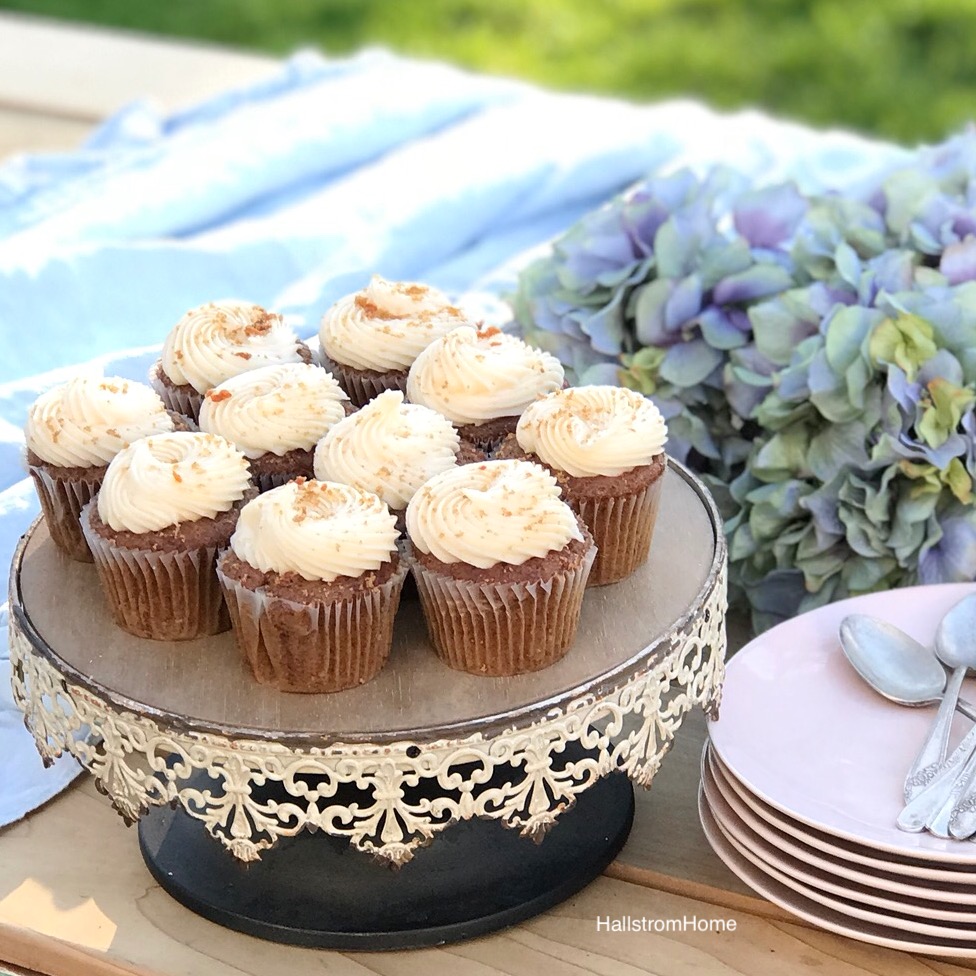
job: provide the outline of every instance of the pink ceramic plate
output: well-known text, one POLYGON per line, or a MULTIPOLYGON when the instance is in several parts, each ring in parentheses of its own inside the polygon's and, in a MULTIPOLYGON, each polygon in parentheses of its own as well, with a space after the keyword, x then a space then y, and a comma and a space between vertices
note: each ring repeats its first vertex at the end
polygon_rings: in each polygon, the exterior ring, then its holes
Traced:
POLYGON ((921 882, 936 882, 931 887, 944 897, 949 885, 954 893, 959 886, 970 886, 973 890, 972 902, 976 905, 976 869, 962 865, 951 867, 939 866, 937 862, 904 857, 854 843, 805 825, 793 820, 752 794, 724 768, 713 750, 706 744, 704 757, 709 771, 723 795, 745 822, 752 823, 750 817, 763 823, 773 834, 772 843, 796 853, 793 847, 786 848, 789 841, 795 841, 799 850, 811 850, 828 858, 831 865, 864 866, 870 873, 881 872, 901 878, 903 882, 916 886, 921 882))
POLYGON ((887 925, 879 924, 853 917, 847 913, 822 904, 783 883, 759 868, 737 850, 721 830, 701 793, 699 799, 699 814, 706 838, 721 860, 738 876, 756 891, 774 903, 817 926, 833 932, 869 943, 909 952, 960 958, 976 958, 976 947, 968 940, 910 934, 887 925))
POLYGON ((880 877, 841 865, 837 868, 808 851, 790 847, 782 847, 768 838, 762 824, 744 818, 728 798, 707 767, 703 773, 702 789, 713 816, 731 841, 748 857, 759 857, 759 868, 779 871, 787 877, 783 882, 792 887, 793 880, 813 890, 819 894, 839 897, 866 909, 880 910, 901 916, 899 923, 910 923, 911 931, 920 931, 913 925, 920 919, 966 927, 966 933, 958 938, 976 939, 976 893, 972 888, 947 890, 927 881, 915 888, 894 876, 880 877))
MULTIPOLYGON (((946 584, 873 594, 829 605, 781 624, 749 643, 729 660, 719 721, 710 723, 709 734, 714 749, 730 773, 764 801, 801 823, 878 850, 953 865, 976 865, 976 844, 899 831, 894 822, 903 804, 903 779, 934 718, 934 708, 913 708, 892 704, 868 687, 845 659, 838 638, 839 623, 848 613, 868 613, 887 620, 928 645, 944 612, 976 589, 973 584, 946 584)), ((969 723, 957 715, 952 744, 962 737, 969 723)), ((976 681, 966 680, 963 696, 976 702, 976 681)))

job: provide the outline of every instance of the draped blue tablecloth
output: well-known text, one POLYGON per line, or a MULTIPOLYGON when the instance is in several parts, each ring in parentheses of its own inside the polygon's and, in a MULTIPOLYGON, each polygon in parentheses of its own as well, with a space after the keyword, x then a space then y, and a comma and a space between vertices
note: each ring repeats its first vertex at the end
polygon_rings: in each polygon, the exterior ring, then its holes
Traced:
MULTIPOLYGON (((8 566, 18 538, 39 510, 24 474, 22 428, 28 407, 40 391, 67 377, 78 363, 95 360, 107 371, 142 379, 164 335, 187 308, 215 298, 241 296, 287 314, 302 336, 314 335, 322 312, 340 295, 362 286, 372 273, 436 284, 487 320, 502 324, 509 316, 500 296, 512 287, 519 265, 550 237, 640 177, 689 165, 699 171, 721 161, 767 182, 792 177, 806 190, 849 187, 904 158, 904 150, 844 133, 817 132, 751 112, 721 115, 688 100, 639 105, 599 98, 546 92, 514 81, 474 75, 446 66, 369 51, 348 59, 327 60, 309 52, 294 56, 267 80, 169 116, 138 102, 108 120, 74 153, 14 157, 0 168, 0 561, 8 566)), ((10 697, 4 604, 0 622, 0 826, 18 819, 66 786, 79 770, 69 758, 44 771, 10 697)))

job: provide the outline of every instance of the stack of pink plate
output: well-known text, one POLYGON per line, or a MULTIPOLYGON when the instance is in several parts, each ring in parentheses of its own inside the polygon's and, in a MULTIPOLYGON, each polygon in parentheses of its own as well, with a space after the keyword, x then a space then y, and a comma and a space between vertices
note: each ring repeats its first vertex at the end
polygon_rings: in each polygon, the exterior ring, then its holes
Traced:
MULTIPOLYGON (((976 844, 902 832, 894 824, 903 804, 903 780, 934 718, 935 707, 913 708, 892 704, 868 687, 845 659, 838 638, 839 623, 848 613, 869 613, 897 625, 923 643, 931 645, 938 622, 947 610, 975 589, 972 584, 950 584, 880 593, 834 604, 796 618, 756 638, 729 661, 719 721, 710 724, 710 741, 703 754, 700 811, 705 833, 718 855, 738 876, 771 901, 824 928, 868 942, 928 954, 976 958, 976 844)), ((956 715, 952 744, 961 738, 971 723, 956 715)), ((976 703, 976 681, 967 678, 962 696, 976 703)))

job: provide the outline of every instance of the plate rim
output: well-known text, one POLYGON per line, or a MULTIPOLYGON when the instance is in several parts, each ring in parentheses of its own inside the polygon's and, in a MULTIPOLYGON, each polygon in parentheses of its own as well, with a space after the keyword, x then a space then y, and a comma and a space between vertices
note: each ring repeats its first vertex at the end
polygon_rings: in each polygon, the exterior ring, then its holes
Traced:
MULTIPOLYGON (((837 837, 877 850, 923 860, 976 867, 976 844, 969 841, 956 841, 961 846, 970 846, 973 852, 969 854, 933 850, 922 847, 910 848, 879 840, 871 840, 849 830, 830 825, 797 811, 778 801, 740 772, 727 758, 713 736, 714 722, 708 724, 708 739, 726 768, 754 795, 770 806, 800 823, 837 837)), ((927 584, 861 595, 834 602, 784 621, 754 638, 732 655, 726 664, 726 673, 735 668, 737 659, 747 657, 779 631, 796 626, 799 620, 808 620, 816 615, 832 616, 843 610, 854 613, 867 602, 879 601, 893 592, 901 594, 909 592, 921 594, 925 591, 955 589, 959 592, 959 598, 976 592, 976 581, 953 583, 927 584)), ((928 834, 911 834, 915 837, 924 837, 928 834)))
POLYGON ((728 810, 717 808, 709 786, 714 778, 703 778, 702 788, 713 815, 721 827, 733 835, 733 841, 746 847, 777 871, 814 890, 822 883, 827 891, 836 888, 833 894, 863 906, 873 906, 880 909, 911 916, 920 913, 918 917, 941 921, 967 924, 976 930, 976 891, 964 903, 953 897, 951 901, 964 907, 964 912, 943 911, 940 915, 936 907, 947 902, 947 893, 932 892, 932 897, 913 895, 910 891, 898 892, 879 886, 874 886, 881 894, 871 894, 872 885, 852 878, 845 878, 777 847, 738 816, 738 812, 728 801, 717 784, 718 799, 728 810), (911 904, 899 904, 898 896, 932 904, 932 908, 911 904), (846 880, 869 892, 854 891, 846 887, 846 880), (825 881, 810 874, 808 868, 829 878, 825 881))
MULTIPOLYGON (((835 835, 809 827, 828 838, 823 840, 805 832, 801 821, 795 821, 780 810, 773 807, 754 794, 725 767, 710 743, 706 743, 707 761, 714 776, 715 769, 738 798, 759 818, 764 820, 771 826, 800 842, 820 850, 821 843, 825 848, 822 852, 841 860, 912 878, 922 878, 951 885, 966 884, 976 888, 976 870, 963 870, 967 865, 960 865, 957 869, 947 866, 942 869, 930 866, 930 861, 892 852, 892 859, 885 859, 866 853, 850 852, 834 845, 831 841, 843 840, 835 835), (919 864, 908 864, 909 860, 923 861, 919 864)), ((869 851, 874 849, 861 842, 845 841, 852 846, 863 847, 869 851)), ((722 780, 717 780, 720 788, 722 780)))
MULTIPOLYGON (((715 853, 732 872, 762 897, 816 927, 855 940, 896 950, 919 954, 961 959, 976 959, 976 945, 955 946, 942 942, 910 942, 901 930, 893 929, 890 935, 869 931, 851 923, 861 920, 845 919, 844 923, 823 917, 823 907, 765 874, 738 854, 725 840, 699 789, 698 805, 700 821, 704 835, 715 853), (776 886, 789 892, 792 897, 786 897, 776 890, 776 886)), ((874 929, 884 930, 886 926, 874 925, 874 929)))

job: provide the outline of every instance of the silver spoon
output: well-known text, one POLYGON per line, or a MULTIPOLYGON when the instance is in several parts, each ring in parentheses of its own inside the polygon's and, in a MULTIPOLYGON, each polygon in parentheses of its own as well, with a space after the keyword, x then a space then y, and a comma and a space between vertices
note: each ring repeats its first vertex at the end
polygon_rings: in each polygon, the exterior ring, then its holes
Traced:
POLYGON ((906 806, 897 820, 899 828, 915 831, 925 828, 937 836, 948 838, 954 812, 970 791, 976 776, 976 762, 973 751, 976 741, 971 729, 947 762, 944 758, 954 706, 949 706, 950 696, 958 693, 968 667, 976 667, 976 594, 972 594, 953 606, 939 624, 936 635, 936 651, 942 661, 953 668, 935 723, 906 783, 906 806))
MULTIPOLYGON (((928 706, 942 700, 947 678, 945 670, 931 649, 924 646, 896 627, 878 618, 864 614, 853 614, 846 617, 840 625, 840 638, 845 655, 863 680, 881 695, 898 704, 913 706, 928 706)), ((960 698, 955 708, 976 723, 976 707, 960 698)))
MULTIPOLYGON (((976 667, 976 596, 971 595, 965 598, 950 609, 940 622, 935 636, 935 652, 942 663, 952 668, 937 715, 929 734, 908 774, 905 785, 905 798, 908 803, 933 777, 945 759, 953 716, 968 667, 976 667)), ((945 820, 943 836, 948 836, 948 813, 945 818, 936 817, 937 827, 945 820)))
POLYGON ((976 725, 975 724, 952 753, 938 769, 929 782, 908 802, 899 815, 896 822, 900 829, 910 832, 922 832, 941 815, 951 823, 952 811, 956 806, 964 785, 963 781, 969 777, 971 759, 976 753, 976 725))

